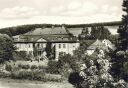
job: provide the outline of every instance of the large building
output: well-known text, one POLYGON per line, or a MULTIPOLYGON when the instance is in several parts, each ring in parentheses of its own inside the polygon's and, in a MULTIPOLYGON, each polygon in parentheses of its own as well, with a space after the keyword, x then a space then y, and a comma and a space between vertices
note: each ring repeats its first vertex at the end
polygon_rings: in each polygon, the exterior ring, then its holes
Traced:
POLYGON ((77 38, 72 35, 64 26, 63 24, 62 27, 54 27, 54 26, 51 28, 37 28, 33 31, 31 31, 25 34, 21 35, 13 36, 13 37, 15 41, 15 46, 17 47, 17 51, 24 51, 28 53, 26 54, 30 54, 34 56, 37 55, 35 56, 40 56, 40 57, 44 56, 48 56, 47 51, 48 50, 49 50, 54 53, 54 57, 57 61, 59 57, 59 54, 62 52, 66 52, 64 53, 73 55, 73 51, 77 49, 79 46, 79 44, 77 38))
MULTIPOLYGON (((37 28, 33 31, 31 31, 25 34, 21 35, 13 36, 13 37, 15 41, 15 46, 17 47, 17 51, 24 51, 28 53, 26 54, 31 54, 31 56, 38 56, 42 57, 43 56, 47 56, 48 58, 49 54, 55 55, 54 56, 54 57, 57 61, 59 57, 59 55, 61 52, 65 52, 65 53, 73 55, 73 51, 77 49, 80 45, 78 40, 78 37, 81 37, 86 41, 90 39, 93 39, 93 37, 91 33, 92 29, 92 27, 98 27, 102 26, 108 29, 112 34, 116 34, 116 30, 118 29, 119 25, 121 25, 121 22, 109 22, 107 23, 102 23, 90 24, 72 25, 62 25, 61 28, 59 24, 58 27, 53 26, 49 28, 37 28)), ((106 40, 101 41, 97 40, 96 42, 89 47, 88 46, 88 50, 87 50, 89 54, 92 54, 98 46, 99 47, 104 46, 104 45, 110 48, 114 47, 113 46, 110 41, 106 40)))

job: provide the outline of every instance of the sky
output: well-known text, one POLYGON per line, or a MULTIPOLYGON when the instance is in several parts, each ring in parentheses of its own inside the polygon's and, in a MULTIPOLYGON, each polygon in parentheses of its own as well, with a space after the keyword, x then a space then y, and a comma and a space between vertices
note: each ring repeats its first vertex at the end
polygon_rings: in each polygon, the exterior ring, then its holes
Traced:
POLYGON ((123 13, 122 10, 122 1, 124 0, 0 0, 0 28, 26 24, 37 24, 41 23, 60 24, 79 24, 104 22, 116 21, 120 21, 123 13))

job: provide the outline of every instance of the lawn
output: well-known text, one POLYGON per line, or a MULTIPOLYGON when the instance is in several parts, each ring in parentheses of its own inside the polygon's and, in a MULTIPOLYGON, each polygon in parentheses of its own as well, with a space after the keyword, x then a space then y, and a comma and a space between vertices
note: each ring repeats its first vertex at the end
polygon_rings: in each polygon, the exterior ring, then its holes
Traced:
POLYGON ((24 80, 20 80, 6 79, 0 79, 0 88, 74 88, 72 85, 67 82, 59 82, 61 83, 57 82, 48 82, 34 81, 24 80))

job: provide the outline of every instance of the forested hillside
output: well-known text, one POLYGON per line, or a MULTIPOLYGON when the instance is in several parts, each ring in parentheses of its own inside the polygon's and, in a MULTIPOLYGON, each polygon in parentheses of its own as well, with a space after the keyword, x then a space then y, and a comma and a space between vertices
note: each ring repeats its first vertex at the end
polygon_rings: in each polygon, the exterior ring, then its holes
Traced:
MULTIPOLYGON (((28 25, 23 25, 12 27, 2 28, 0 29, 0 33, 4 34, 8 34, 9 36, 13 36, 21 34, 23 34, 30 31, 35 29, 36 28, 52 27, 50 26, 54 25, 55 27, 60 26, 62 25, 59 24, 30 24, 28 25)), ((114 22, 109 22, 99 23, 85 24, 66 24, 65 26, 68 28, 77 28, 82 27, 80 28, 85 27, 89 27, 104 26, 111 26, 116 25, 120 25, 123 23, 121 21, 118 21, 114 22)))

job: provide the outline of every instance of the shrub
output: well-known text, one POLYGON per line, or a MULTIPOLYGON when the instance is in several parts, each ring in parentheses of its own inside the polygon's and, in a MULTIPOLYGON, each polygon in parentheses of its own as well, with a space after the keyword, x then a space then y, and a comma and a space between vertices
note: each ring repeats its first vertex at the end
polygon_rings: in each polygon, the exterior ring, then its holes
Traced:
POLYGON ((0 71, 0 78, 3 78, 10 77, 11 73, 5 70, 4 71, 0 71))
POLYGON ((46 67, 41 65, 38 66, 39 69, 44 69, 42 70, 46 69, 46 67))
POLYGON ((34 65, 33 66, 32 64, 31 69, 38 69, 38 66, 34 65))
POLYGON ((46 70, 48 73, 55 74, 59 74, 58 68, 58 64, 57 61, 50 60, 48 63, 48 66, 46 70))
POLYGON ((64 66, 60 69, 59 67, 59 71, 61 75, 65 78, 68 78, 70 74, 72 71, 72 70, 69 65, 70 64, 65 63, 67 64, 63 65, 64 66))
MULTIPOLYGON (((10 69, 8 68, 10 70, 11 69, 9 76, 8 73, 7 75, 3 73, 0 73, 0 77, 9 77, 10 75, 11 78, 16 79, 24 79, 33 80, 44 81, 47 82, 45 81, 50 81, 61 82, 63 80, 61 76, 61 75, 48 74, 44 74, 47 72, 45 72, 45 68, 42 66, 37 67, 36 65, 32 65, 31 68, 32 69, 27 69, 28 67, 28 65, 20 65, 22 64, 15 66, 10 66, 11 68, 10 69), (20 69, 23 68, 24 68, 25 66, 25 69, 20 69)), ((8 67, 9 67, 9 65, 7 66, 8 67)))
POLYGON ((29 69, 31 67, 27 64, 25 65, 19 64, 18 64, 18 67, 24 69, 29 69))
POLYGON ((64 79, 60 76, 62 75, 49 74, 45 74, 44 79, 45 83, 47 81, 60 82, 64 79))
POLYGON ((72 85, 76 85, 77 86, 82 82, 85 80, 80 76, 78 72, 74 72, 70 74, 68 80, 68 82, 72 84, 72 85))
POLYGON ((32 57, 25 52, 27 51, 15 51, 13 54, 14 61, 15 59, 16 61, 19 60, 25 60, 26 61, 31 60, 30 57, 32 57))
POLYGON ((13 72, 12 71, 11 77, 15 79, 23 79, 36 80, 43 80, 44 78, 45 72, 42 70, 21 70, 13 72))
POLYGON ((6 64, 5 69, 8 71, 12 71, 12 65, 10 64, 6 64))
POLYGON ((43 70, 34 70, 33 73, 33 79, 36 80, 43 80, 45 75, 45 71, 43 70))

